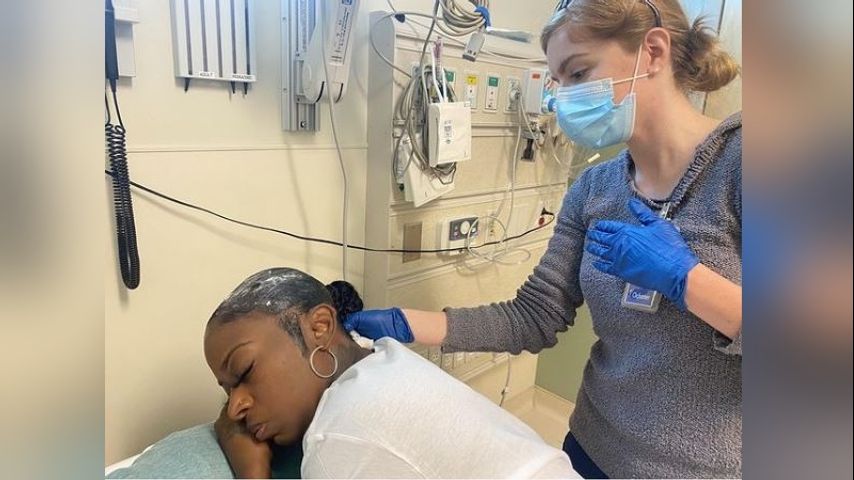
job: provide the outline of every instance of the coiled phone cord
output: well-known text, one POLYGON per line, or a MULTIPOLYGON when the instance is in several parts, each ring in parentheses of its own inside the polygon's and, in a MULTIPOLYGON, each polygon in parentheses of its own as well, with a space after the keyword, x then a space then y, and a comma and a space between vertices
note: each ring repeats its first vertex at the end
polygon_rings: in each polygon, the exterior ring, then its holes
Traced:
POLYGON ((115 91, 113 91, 113 98, 118 124, 113 124, 110 113, 109 102, 105 93, 105 104, 107 116, 105 124, 106 146, 112 173, 113 197, 116 222, 116 229, 119 263, 123 281, 128 289, 136 289, 140 282, 140 265, 134 216, 133 210, 126 150, 126 132, 121 116, 115 91))

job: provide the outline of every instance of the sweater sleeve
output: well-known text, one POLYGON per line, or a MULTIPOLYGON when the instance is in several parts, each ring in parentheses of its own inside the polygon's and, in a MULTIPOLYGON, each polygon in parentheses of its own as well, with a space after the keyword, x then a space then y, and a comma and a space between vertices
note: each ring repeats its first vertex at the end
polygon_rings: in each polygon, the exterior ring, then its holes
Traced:
POLYGON ((554 231, 545 253, 525 283, 517 290, 516 297, 507 301, 469 308, 445 308, 448 319, 448 333, 442 348, 444 352, 463 351, 507 351, 518 355, 523 349, 534 353, 557 344, 557 333, 565 331, 574 321, 577 309, 584 301, 579 282, 579 269, 584 249, 586 230, 582 215, 589 189, 588 171, 572 184, 564 198, 554 231))
MULTIPOLYGON (((730 156, 734 164, 732 172, 734 188, 732 195, 732 201, 738 225, 738 234, 737 251, 739 256, 738 261, 741 262, 742 250, 742 169, 741 156, 742 144, 741 129, 740 127, 733 132, 730 149, 739 154, 730 156)), ((718 331, 714 331, 712 337, 713 346, 716 350, 729 355, 742 355, 742 334, 741 330, 732 340, 718 331)))

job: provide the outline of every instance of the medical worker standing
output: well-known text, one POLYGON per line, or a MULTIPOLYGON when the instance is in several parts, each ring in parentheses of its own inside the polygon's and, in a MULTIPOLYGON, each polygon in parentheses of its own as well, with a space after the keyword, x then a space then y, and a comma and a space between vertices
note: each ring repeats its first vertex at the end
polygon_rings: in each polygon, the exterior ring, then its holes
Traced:
POLYGON ((741 117, 738 113, 720 122, 700 114, 689 101, 688 91, 712 92, 736 78, 739 68, 700 21, 690 24, 677 0, 574 0, 561 7, 542 32, 541 43, 554 79, 558 82, 557 114, 560 127, 574 142, 593 149, 624 143, 629 147, 611 160, 586 170, 566 193, 547 252, 512 300, 469 308, 446 308, 442 313, 393 308, 356 313, 347 318, 344 326, 370 338, 390 336, 403 341, 442 346, 444 351, 537 351, 556 345, 557 334, 573 324, 577 309, 586 301, 598 339, 591 349, 564 446, 576 470, 586 477, 740 477, 742 420, 741 329, 741 117))

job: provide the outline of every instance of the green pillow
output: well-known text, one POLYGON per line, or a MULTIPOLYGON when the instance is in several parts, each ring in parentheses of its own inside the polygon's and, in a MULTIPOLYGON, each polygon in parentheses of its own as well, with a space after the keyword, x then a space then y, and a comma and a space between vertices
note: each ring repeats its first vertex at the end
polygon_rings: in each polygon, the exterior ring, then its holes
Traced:
MULTIPOLYGON (((131 466, 116 470, 105 478, 111 479, 162 478, 223 478, 230 479, 234 477, 225 456, 216 440, 212 422, 173 433, 159 441, 135 460, 131 466)), ((300 478, 300 469, 302 457, 301 444, 291 447, 274 447, 272 468, 273 478, 300 478)))

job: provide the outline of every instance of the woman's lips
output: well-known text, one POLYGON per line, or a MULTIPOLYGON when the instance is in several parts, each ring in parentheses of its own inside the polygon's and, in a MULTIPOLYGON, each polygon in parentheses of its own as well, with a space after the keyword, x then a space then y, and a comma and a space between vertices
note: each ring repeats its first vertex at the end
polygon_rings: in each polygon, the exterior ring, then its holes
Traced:
POLYGON ((260 424, 251 428, 253 435, 257 441, 264 441, 264 436, 266 429, 266 424, 260 424))

